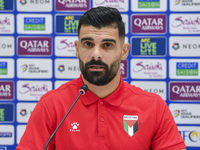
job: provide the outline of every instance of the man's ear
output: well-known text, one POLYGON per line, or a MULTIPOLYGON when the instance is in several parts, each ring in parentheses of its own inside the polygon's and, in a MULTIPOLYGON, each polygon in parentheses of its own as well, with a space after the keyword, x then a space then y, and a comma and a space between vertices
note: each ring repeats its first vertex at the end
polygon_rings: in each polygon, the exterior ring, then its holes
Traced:
POLYGON ((78 48, 79 46, 79 41, 77 40, 75 40, 75 44, 76 52, 76 57, 79 58, 78 48))
POLYGON ((126 60, 127 57, 129 52, 130 44, 129 43, 125 43, 122 47, 122 55, 121 60, 126 60))

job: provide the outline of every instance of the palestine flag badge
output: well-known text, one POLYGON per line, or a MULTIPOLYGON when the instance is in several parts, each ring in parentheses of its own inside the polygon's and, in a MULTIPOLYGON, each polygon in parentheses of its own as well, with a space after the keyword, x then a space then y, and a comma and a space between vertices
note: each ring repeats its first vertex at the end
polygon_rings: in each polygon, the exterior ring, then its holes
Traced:
POLYGON ((124 129, 129 135, 130 136, 132 137, 138 130, 138 116, 136 116, 124 115, 123 117, 124 129))

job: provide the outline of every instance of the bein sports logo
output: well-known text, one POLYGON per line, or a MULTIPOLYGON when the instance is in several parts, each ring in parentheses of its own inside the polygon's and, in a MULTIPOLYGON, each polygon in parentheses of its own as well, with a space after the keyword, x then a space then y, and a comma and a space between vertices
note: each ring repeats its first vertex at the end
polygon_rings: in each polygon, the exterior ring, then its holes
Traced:
POLYGON ((27 4, 27 0, 20 0, 20 4, 24 5, 27 4))
POLYGON ((95 3, 97 5, 101 5, 105 3, 120 3, 118 2, 124 3, 124 0, 96 0, 95 3))
POLYGON ((174 50, 178 50, 180 48, 179 43, 173 43, 172 47, 174 50))

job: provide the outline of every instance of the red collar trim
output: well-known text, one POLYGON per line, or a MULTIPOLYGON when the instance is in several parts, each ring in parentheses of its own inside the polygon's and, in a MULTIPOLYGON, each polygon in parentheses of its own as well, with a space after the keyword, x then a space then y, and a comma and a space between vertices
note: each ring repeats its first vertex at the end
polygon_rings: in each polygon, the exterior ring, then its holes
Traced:
MULTIPOLYGON (((124 83, 121 75, 120 77, 120 83, 117 89, 112 93, 106 97, 102 99, 97 96, 88 89, 88 90, 84 96, 83 94, 80 98, 85 105, 90 105, 101 99, 102 100, 103 100, 111 105, 115 106, 119 106, 121 104, 123 96, 124 88, 124 83)), ((82 76, 81 74, 77 81, 77 85, 78 91, 83 84, 84 84, 81 76, 82 76)))

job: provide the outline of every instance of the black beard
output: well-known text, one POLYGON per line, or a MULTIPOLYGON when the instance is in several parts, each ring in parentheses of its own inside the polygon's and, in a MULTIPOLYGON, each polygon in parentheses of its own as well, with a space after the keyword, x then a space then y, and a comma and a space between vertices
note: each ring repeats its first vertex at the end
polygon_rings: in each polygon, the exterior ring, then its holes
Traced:
POLYGON ((100 60, 97 60, 97 61, 93 59, 92 60, 88 62, 84 65, 83 61, 79 58, 79 64, 81 72, 83 76, 88 82, 93 84, 95 85, 102 86, 107 84, 113 80, 113 79, 116 75, 120 66, 120 61, 119 59, 113 62, 110 66, 110 69, 108 65, 100 60), (90 71, 89 69, 89 65, 100 65, 104 67, 104 71, 90 71))

